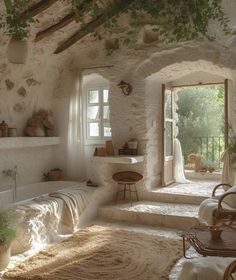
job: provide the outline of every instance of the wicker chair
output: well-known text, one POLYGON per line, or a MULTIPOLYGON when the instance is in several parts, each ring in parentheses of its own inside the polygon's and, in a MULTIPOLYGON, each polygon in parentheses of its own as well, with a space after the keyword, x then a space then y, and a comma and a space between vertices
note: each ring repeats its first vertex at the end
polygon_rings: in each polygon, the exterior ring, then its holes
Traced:
POLYGON ((236 187, 232 187, 231 185, 227 184, 218 184, 213 190, 212 194, 212 198, 203 201, 200 206, 200 210, 203 204, 206 209, 208 206, 212 208, 213 206, 209 204, 215 204, 215 206, 213 212, 213 225, 217 225, 226 223, 227 224, 231 224, 236 222, 236 187), (226 187, 229 189, 222 194, 223 195, 217 196, 216 195, 216 191, 221 187, 226 187))
POLYGON ((125 201, 126 198, 126 192, 130 193, 129 194, 129 199, 132 206, 132 193, 135 193, 137 201, 139 200, 136 184, 138 181, 142 180, 143 176, 140 174, 136 172, 132 171, 124 171, 120 172, 114 173, 112 177, 114 181, 115 181, 119 184, 117 185, 123 187, 117 191, 116 198, 116 202, 117 202, 119 194, 119 193, 123 193, 123 197, 125 201))
POLYGON ((232 278, 232 273, 236 273, 236 260, 234 260, 226 269, 224 273, 223 278, 222 280, 231 280, 236 278, 232 278))
POLYGON ((220 187, 224 187, 225 186, 229 188, 226 192, 219 197, 218 206, 213 215, 215 224, 229 222, 227 223, 232 223, 236 222, 236 205, 232 205, 229 201, 231 195, 235 196, 235 202, 236 200, 236 187, 232 187, 231 185, 227 184, 219 184, 213 189, 212 196, 213 198, 216 197, 216 192, 220 187), (225 203, 230 206, 231 209, 228 209, 223 206, 223 203, 225 203))

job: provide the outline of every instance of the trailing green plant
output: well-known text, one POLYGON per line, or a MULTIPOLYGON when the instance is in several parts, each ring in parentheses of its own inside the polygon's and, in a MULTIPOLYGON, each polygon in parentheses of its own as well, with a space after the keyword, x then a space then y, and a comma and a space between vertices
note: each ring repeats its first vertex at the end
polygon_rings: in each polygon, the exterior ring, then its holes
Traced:
MULTIPOLYGON (((218 24, 225 35, 234 34, 236 32, 229 27, 229 20, 224 11, 222 5, 222 0, 125 0, 99 0, 95 1, 81 0, 71 0, 72 6, 78 23, 85 29, 95 36, 98 41, 105 37, 110 36, 114 29, 120 25, 119 20, 121 14, 126 13, 129 17, 129 26, 118 35, 121 43, 130 47, 134 47, 136 43, 141 27, 148 24, 159 36, 159 42, 170 43, 186 41, 201 38, 206 38, 211 41, 215 39, 216 35, 209 32, 209 23, 212 21, 218 24), (88 18, 102 21, 104 29, 100 31, 96 27, 87 26, 86 22, 88 18)), ((28 36, 30 24, 35 21, 30 14, 24 12, 30 4, 32 0, 4 0, 6 10, 6 14, 0 13, 0 27, 5 28, 5 33, 8 35, 18 39, 23 39, 28 36)))
POLYGON ((3 209, 0 209, 0 244, 5 243, 3 244, 8 244, 12 242, 15 239, 16 235, 16 221, 14 213, 12 211, 5 209, 1 208, 3 209))
POLYGON ((28 13, 22 13, 30 3, 33 0, 4 0, 4 3, 6 8, 6 12, 5 14, 1 13, 0 16, 0 27, 5 29, 5 34, 12 37, 12 38, 21 40, 28 37, 29 32, 29 28, 31 23, 35 22, 35 21, 32 16, 28 13))
MULTIPOLYGON (((222 5, 222 0, 133 0, 122 13, 126 12, 129 16, 129 26, 120 38, 123 44, 133 47, 136 42, 138 33, 143 25, 148 24, 152 27, 152 30, 158 32, 159 36, 159 42, 170 43, 186 41, 201 38, 206 38, 211 41, 216 38, 216 34, 209 33, 208 29, 210 21, 217 22, 225 35, 234 34, 236 33, 229 26, 229 19, 225 14, 222 5)), ((100 15, 105 16, 104 26, 106 32, 111 33, 113 28, 119 26, 118 19, 121 13, 121 9, 122 1, 99 0, 86 7, 86 12, 91 15, 92 18, 96 18, 100 15), (116 17, 110 17, 111 11, 116 11, 116 17)), ((84 0, 73 0, 73 5, 77 20, 80 24, 84 24, 84 18, 79 9, 84 2, 84 0)), ((99 33, 96 31, 93 33, 97 39, 101 39, 108 34, 99 33)))

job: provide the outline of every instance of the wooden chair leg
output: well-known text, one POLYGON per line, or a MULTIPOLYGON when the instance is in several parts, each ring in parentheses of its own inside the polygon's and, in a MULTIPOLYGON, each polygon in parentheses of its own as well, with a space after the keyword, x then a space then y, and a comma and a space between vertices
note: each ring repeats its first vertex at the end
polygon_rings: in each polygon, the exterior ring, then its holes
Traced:
POLYGON ((131 205, 132 207, 132 198, 131 194, 132 190, 131 189, 131 185, 129 185, 129 196, 131 205))
POLYGON ((137 201, 139 201, 139 198, 136 186, 136 184, 134 184, 135 191, 136 195, 137 201))
POLYGON ((126 184, 124 184, 124 192, 123 197, 125 201, 126 195, 126 184))
POLYGON ((117 203, 120 190, 119 191, 119 186, 118 184, 118 189, 116 195, 116 201, 115 199, 116 203, 117 203))

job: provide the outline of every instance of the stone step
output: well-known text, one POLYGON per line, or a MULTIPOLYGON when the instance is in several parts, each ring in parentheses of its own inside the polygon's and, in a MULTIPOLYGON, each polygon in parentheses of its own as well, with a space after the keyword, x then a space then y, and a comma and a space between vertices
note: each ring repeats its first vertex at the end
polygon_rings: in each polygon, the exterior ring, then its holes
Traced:
POLYGON ((128 203, 113 204, 105 206, 99 208, 98 213, 99 218, 104 219, 108 221, 112 221, 127 222, 133 224, 153 225, 166 227, 169 228, 183 229, 198 225, 198 206, 196 205, 184 204, 170 203, 147 201, 139 201, 132 204, 128 203))
POLYGON ((152 191, 144 191, 140 193, 140 196, 142 200, 149 201, 161 202, 170 203, 189 204, 198 205, 204 200, 208 198, 209 196, 195 195, 176 193, 170 193, 162 191, 150 190, 152 191))

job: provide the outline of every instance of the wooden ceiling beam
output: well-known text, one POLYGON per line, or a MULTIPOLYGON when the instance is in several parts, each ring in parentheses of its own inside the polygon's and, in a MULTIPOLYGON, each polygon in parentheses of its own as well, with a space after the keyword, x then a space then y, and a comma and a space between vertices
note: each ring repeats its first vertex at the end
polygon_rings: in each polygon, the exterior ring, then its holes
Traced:
POLYGON ((112 6, 105 11, 87 24, 75 33, 68 39, 58 46, 54 53, 55 54, 61 53, 83 38, 90 33, 91 33, 104 24, 107 19, 108 14, 110 19, 111 18, 124 12, 131 5, 134 0, 126 0, 125 2, 122 0, 117 0, 119 1, 115 1, 115 3, 117 7, 115 10, 113 6, 112 6))
MULTIPOLYGON (((66 26, 77 19, 73 11, 71 13, 67 15, 55 24, 50 26, 44 30, 41 31, 37 33, 35 38, 35 42, 37 42, 49 36, 55 32, 66 26)), ((93 0, 86 0, 78 7, 78 11, 81 16, 86 12, 89 6, 93 1, 93 0)))
POLYGON ((67 15, 54 25, 50 26, 44 30, 41 31, 37 33, 35 38, 35 42, 37 42, 49 36, 58 30, 59 30, 69 24, 75 20, 75 14, 73 13, 67 15))
POLYGON ((23 17, 27 15, 28 14, 29 14, 33 17, 39 14, 50 7, 51 6, 59 0, 41 0, 41 1, 29 8, 25 11, 23 12, 21 16, 23 17))

